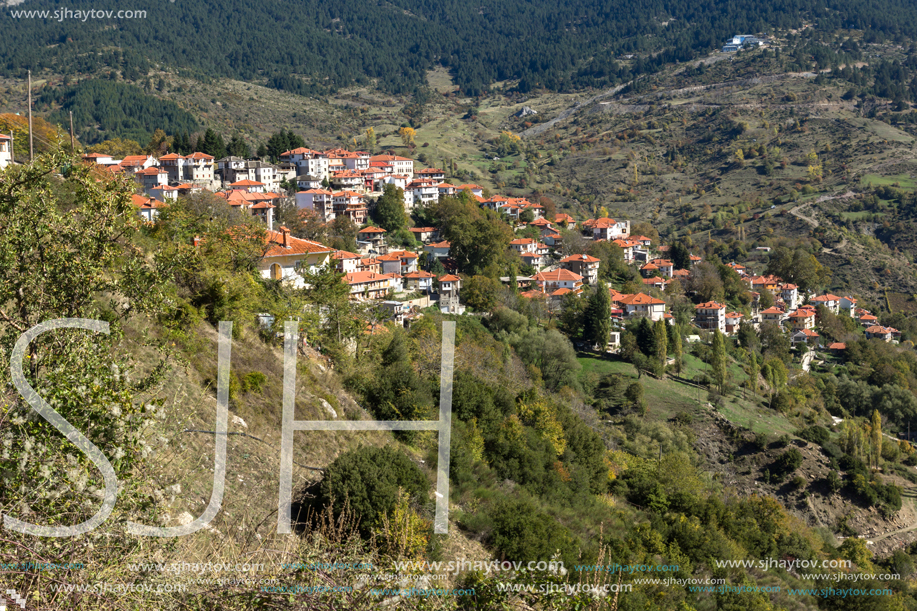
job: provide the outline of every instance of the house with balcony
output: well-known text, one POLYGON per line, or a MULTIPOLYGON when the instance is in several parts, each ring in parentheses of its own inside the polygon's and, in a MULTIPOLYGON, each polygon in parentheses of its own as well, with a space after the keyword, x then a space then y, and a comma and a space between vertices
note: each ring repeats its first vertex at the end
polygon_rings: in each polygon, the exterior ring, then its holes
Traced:
POLYGON ((337 250, 332 254, 332 259, 335 263, 336 268, 339 273, 353 273, 361 270, 361 255, 341 250, 337 250))
POLYGON ((582 232, 591 234, 594 240, 602 240, 613 241, 617 239, 621 239, 628 238, 630 234, 630 221, 617 221, 607 217, 603 217, 598 219, 584 221, 581 225, 582 232))
POLYGON ((354 272, 345 275, 341 280, 350 287, 350 299, 356 301, 364 301, 384 299, 388 294, 390 286, 390 279, 388 275, 371 272, 354 272))
POLYGON ((629 294, 621 294, 616 292, 612 294, 612 302, 621 309, 625 317, 645 317, 649 318, 653 321, 663 320, 666 313, 666 306, 665 301, 643 293, 629 294))
POLYGON ((436 276, 429 272, 421 270, 419 271, 414 271, 403 274, 405 290, 415 290, 425 292, 431 292, 433 289, 433 282, 436 276))
POLYGON ((541 291, 545 293, 552 293, 559 289, 567 289, 578 293, 582 290, 583 282, 583 277, 580 275, 565 269, 559 269, 546 272, 539 272, 533 276, 533 280, 541 291))
POLYGON ((582 276, 584 283, 591 286, 595 286, 598 282, 598 275, 600 260, 587 254, 577 254, 566 257, 559 262, 561 267, 582 276))
POLYGON ((814 309, 805 307, 801 307, 789 314, 788 318, 791 329, 797 331, 804 329, 814 329, 816 316, 814 309))
POLYGON ((828 293, 826 294, 817 296, 810 300, 813 305, 822 305, 835 314, 839 313, 840 304, 842 297, 828 293))
POLYGON ((696 312, 694 322, 699 328, 712 331, 717 330, 725 334, 726 330, 726 305, 713 301, 698 304, 695 308, 696 312))
POLYGON ((425 168, 417 170, 413 173, 413 177, 419 179, 423 179, 441 182, 445 180, 445 173, 442 169, 434 168, 425 168))
POLYGON ((510 247, 520 254, 529 253, 534 253, 537 248, 537 242, 529 238, 518 238, 510 241, 510 247))
POLYGON ((381 248, 384 243, 384 239, 386 231, 385 229, 379 227, 369 226, 358 231, 357 236, 358 241, 368 243, 372 248, 377 249, 381 248))
POLYGON ((886 342, 890 342, 896 339, 900 338, 900 332, 896 329, 892 327, 886 327, 879 325, 875 325, 865 329, 867 339, 879 339, 886 342))
POLYGON ((358 225, 364 224, 368 215, 368 208, 363 198, 362 194, 351 191, 341 191, 333 193, 332 198, 332 204, 335 217, 347 217, 353 222, 358 225))
POLYGON ((779 326, 786 317, 786 312, 782 309, 773 305, 772 307, 766 309, 760 313, 761 321, 763 324, 768 322, 776 324, 779 326))

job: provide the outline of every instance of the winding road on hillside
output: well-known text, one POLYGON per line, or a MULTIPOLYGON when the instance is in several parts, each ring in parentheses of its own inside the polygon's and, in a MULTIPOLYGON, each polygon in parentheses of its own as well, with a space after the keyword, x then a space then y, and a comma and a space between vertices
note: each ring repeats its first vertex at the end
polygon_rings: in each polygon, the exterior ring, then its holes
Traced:
POLYGON ((577 103, 563 111, 554 118, 525 130, 519 134, 523 138, 537 135, 542 133, 551 128, 559 122, 566 119, 583 108, 590 106, 600 99, 613 95, 631 83, 630 82, 607 90, 583 101, 577 103))
MULTIPOLYGON (((818 228, 820 224, 818 220, 813 217, 805 215, 800 210, 808 205, 812 202, 806 202, 801 204, 800 204, 789 210, 790 214, 802 220, 808 224, 814 229, 818 228)), ((848 239, 847 241, 846 235, 835 247, 831 248, 823 247, 822 252, 828 254, 834 254, 834 251, 842 249, 847 245, 848 239)), ((819 201, 824 201, 820 199, 819 201)))
POLYGON ((802 220, 808 224, 814 229, 819 227, 819 222, 815 218, 808 216, 804 215, 800 210, 805 207, 809 205, 810 202, 805 202, 793 208, 789 211, 790 214, 802 220))

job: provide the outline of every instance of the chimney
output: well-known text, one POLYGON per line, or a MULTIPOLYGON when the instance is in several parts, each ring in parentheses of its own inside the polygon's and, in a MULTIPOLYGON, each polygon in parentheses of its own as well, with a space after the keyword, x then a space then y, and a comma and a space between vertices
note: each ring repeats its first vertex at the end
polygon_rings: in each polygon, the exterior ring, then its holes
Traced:
POLYGON ((281 226, 280 231, 282 235, 282 243, 283 247, 287 249, 291 248, 290 241, 290 230, 285 226, 281 226))

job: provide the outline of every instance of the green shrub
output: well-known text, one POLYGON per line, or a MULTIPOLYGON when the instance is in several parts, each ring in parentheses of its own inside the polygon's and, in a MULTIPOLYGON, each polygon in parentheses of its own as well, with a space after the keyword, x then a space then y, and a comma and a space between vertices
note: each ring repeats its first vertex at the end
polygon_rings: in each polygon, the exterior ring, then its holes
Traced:
POLYGON ((383 516, 392 510, 396 504, 398 489, 403 489, 414 502, 426 501, 429 484, 423 473, 406 455, 391 447, 362 447, 341 455, 327 468, 319 489, 318 503, 323 508, 333 502, 335 513, 339 516, 346 502, 358 522, 361 534, 368 537, 383 516))
POLYGON ((500 559, 528 561, 541 560, 548 560, 559 550, 565 562, 574 562, 577 541, 570 531, 547 514, 537 509, 532 500, 524 499, 506 499, 498 503, 490 513, 494 528, 490 538, 492 544, 500 559))
POLYGON ((824 427, 817 425, 813 425, 797 432, 796 435, 801 438, 816 444, 824 446, 825 443, 829 441, 830 437, 830 432, 824 427))
POLYGON ((777 471, 784 474, 791 473, 801 466, 803 458, 798 449, 794 448, 790 448, 776 459, 774 464, 777 471))
POLYGON ((829 488, 832 493, 836 493, 842 488, 843 484, 841 479, 836 471, 833 470, 829 472, 827 478, 827 483, 829 488))
POLYGON ((251 391, 254 392, 261 393, 264 385, 267 381, 267 377, 263 373, 254 371, 244 375, 241 381, 241 390, 245 392, 251 391))

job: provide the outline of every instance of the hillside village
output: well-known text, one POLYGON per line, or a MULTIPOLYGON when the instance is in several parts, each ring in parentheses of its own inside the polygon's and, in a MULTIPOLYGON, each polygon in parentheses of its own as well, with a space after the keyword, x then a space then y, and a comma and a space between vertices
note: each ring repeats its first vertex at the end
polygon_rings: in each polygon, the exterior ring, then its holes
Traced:
MULTIPOLYGON (((416 245, 412 250, 389 244, 386 230, 372 223, 377 202, 387 188, 395 187, 409 217, 445 197, 466 194, 482 208, 495 211, 518 235, 506 245, 518 256, 518 270, 501 278, 506 287, 514 282, 519 297, 540 301, 548 313, 559 314, 565 299, 578 298, 599 284, 600 259, 585 252, 593 245, 605 242, 620 250, 620 259, 637 275, 643 287, 625 292, 609 286, 612 329, 608 351, 618 351, 624 322, 642 317, 674 323, 671 299, 696 283, 696 271, 703 258, 693 253, 677 265, 669 255, 669 247, 654 238, 632 233, 630 220, 603 218, 577 220, 565 213, 548 214, 544 205, 526 199, 490 194, 477 184, 450 184, 443 169, 415 167, 414 159, 393 155, 335 149, 320 151, 302 147, 283 152, 278 164, 229 156, 218 160, 204 153, 129 156, 119 160, 99 153, 84 154, 83 159, 114 175, 129 175, 139 184, 132 200, 144 222, 155 223, 159 211, 182 196, 209 192, 264 222, 268 236, 259 268, 261 276, 303 288, 302 270, 314 272, 332 264, 349 288, 351 300, 378 302, 396 323, 407 326, 421 315, 424 307, 436 306, 444 313, 471 313, 462 297, 462 283, 468 278, 450 255, 450 243, 442 238, 439 227, 409 227, 416 245), (275 222, 275 212, 282 206, 294 207, 299 215, 327 224, 344 217, 356 227, 357 252, 349 252, 293 235, 290 229, 275 222), (577 236, 576 243, 564 245, 564 234, 577 236)), ((821 347, 837 355, 845 349, 844 342, 824 341, 819 332, 819 305, 834 315, 841 314, 857 322, 865 337, 894 342, 902 336, 896 328, 880 325, 874 313, 859 306, 856 298, 804 290, 774 275, 757 274, 743 262, 730 262, 728 266, 747 288, 742 309, 717 300, 704 300, 701 293, 688 290, 694 310, 679 321, 702 331, 736 335, 745 323, 757 329, 763 324, 777 325, 802 352, 821 347)))

